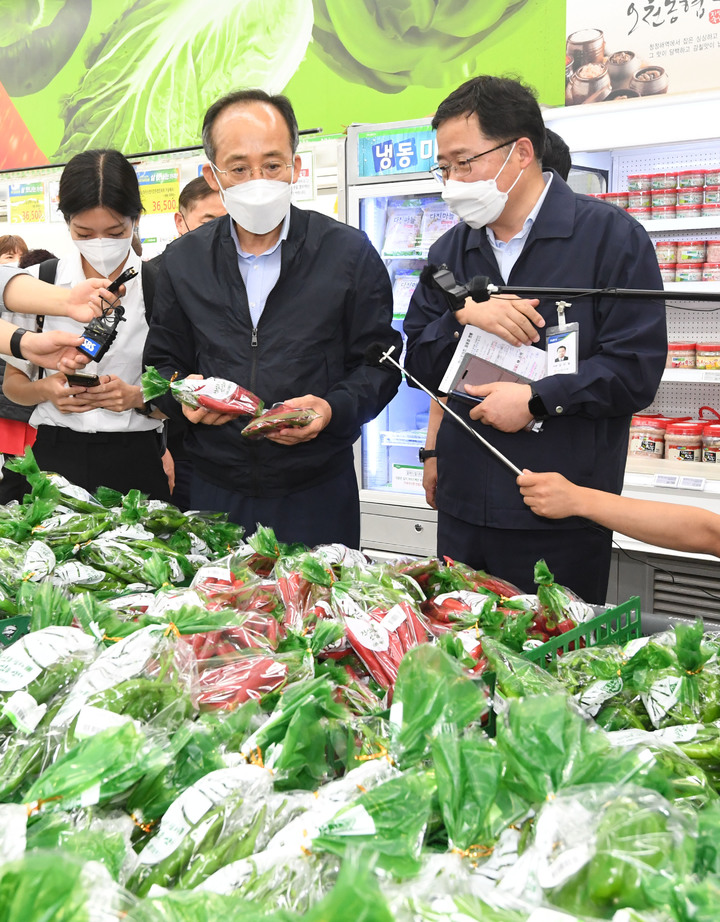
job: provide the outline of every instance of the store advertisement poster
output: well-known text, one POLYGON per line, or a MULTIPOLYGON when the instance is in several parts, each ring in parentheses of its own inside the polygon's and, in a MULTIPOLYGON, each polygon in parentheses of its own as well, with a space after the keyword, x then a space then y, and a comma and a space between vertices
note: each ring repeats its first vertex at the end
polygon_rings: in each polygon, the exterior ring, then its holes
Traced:
POLYGON ((566 34, 566 105, 573 105, 640 97, 707 90, 720 87, 720 0, 606 0, 602 5, 589 3, 585 0, 568 0, 566 34))
POLYGON ((172 213, 178 211, 179 183, 179 170, 175 168, 137 171, 138 180, 142 204, 146 215, 152 215, 172 213))
POLYGON ((450 92, 475 73, 517 74, 537 89, 541 101, 551 106, 563 103, 563 76, 551 63, 562 59, 565 34, 565 0, 500 0, 460 3, 456 0, 404 3, 387 0, 217 0, 200 11, 196 0, 71 0, 41 3, 5 0, 0 41, 0 169, 23 169, 34 165, 64 163, 81 150, 115 147, 127 155, 199 145, 203 113, 220 96, 239 87, 259 87, 270 93, 286 93, 294 105, 300 127, 327 135, 339 133, 352 123, 380 123, 429 117, 450 92))
POLYGON ((312 151, 301 151, 297 153, 301 160, 301 165, 299 175, 297 181, 294 185, 293 194, 293 200, 297 202, 306 201, 314 201, 316 194, 316 175, 315 170, 314 155, 312 151))
POLYGON ((33 183, 11 183, 9 187, 10 217, 11 223, 44 223, 46 218, 45 185, 41 182, 33 183))

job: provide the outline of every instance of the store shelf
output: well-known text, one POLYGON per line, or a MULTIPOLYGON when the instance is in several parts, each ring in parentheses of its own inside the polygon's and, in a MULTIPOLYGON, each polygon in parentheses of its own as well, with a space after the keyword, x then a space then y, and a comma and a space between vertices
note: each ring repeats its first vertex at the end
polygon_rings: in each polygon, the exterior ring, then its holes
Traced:
POLYGON ((697 462, 687 462, 664 459, 657 459, 628 456, 625 473, 625 487, 642 487, 666 490, 673 493, 680 492, 720 494, 720 465, 697 462), (661 486, 657 484, 657 477, 662 475, 678 479, 678 485, 673 487, 668 485, 661 486), (703 482, 701 487, 696 487, 691 484, 699 481, 703 482))
POLYGON ((708 217, 702 216, 694 218, 668 218, 651 220, 638 220, 648 232, 662 232, 675 231, 679 233, 692 233, 699 231, 711 230, 720 228, 720 218, 716 217, 708 217))
POLYGON ((666 282, 663 287, 667 293, 678 295, 686 294, 690 292, 695 292, 720 293, 720 282, 703 281, 699 282, 666 282))
POLYGON ((665 369, 662 376, 663 382, 688 383, 720 383, 720 369, 665 369))

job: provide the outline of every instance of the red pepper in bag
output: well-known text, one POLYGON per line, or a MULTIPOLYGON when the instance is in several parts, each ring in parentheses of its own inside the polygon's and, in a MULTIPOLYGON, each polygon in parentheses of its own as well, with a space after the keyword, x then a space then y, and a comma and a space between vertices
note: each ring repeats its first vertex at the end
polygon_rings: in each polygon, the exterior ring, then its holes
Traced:
POLYGON ((194 409, 202 407, 224 415, 237 416, 256 416, 263 410, 264 402, 256 395, 235 383, 221 378, 188 378, 169 381, 161 376, 153 366, 148 367, 141 380, 144 400, 149 401, 169 391, 176 400, 194 409))
POLYGON ((249 655, 219 667, 204 670, 199 677, 200 692, 198 699, 200 710, 215 709, 233 709, 251 698, 258 700, 267 694, 281 687, 287 680, 288 669, 287 665, 269 656, 261 655, 249 655))

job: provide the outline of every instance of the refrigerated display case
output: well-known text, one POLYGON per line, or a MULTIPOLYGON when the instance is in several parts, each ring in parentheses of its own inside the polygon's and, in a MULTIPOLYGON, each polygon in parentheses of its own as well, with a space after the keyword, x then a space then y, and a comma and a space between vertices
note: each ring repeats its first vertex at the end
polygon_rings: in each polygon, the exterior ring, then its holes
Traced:
MULTIPOLYGON (((435 138, 428 119, 375 125, 357 125, 349 128, 346 151, 346 221, 366 232, 386 264, 393 286, 393 326, 401 332, 403 320, 431 244, 457 221, 443 201, 440 186, 429 171, 436 160, 435 138)), ((382 543, 382 548, 435 552, 435 515, 425 502, 418 451, 426 442, 430 397, 403 381, 395 398, 376 419, 364 426, 357 454, 357 463, 361 492, 363 545, 382 543)))

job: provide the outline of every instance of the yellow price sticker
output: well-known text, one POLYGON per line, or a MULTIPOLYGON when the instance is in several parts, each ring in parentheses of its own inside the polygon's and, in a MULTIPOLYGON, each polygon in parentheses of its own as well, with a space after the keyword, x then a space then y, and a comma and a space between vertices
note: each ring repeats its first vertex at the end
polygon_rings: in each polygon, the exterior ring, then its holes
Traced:
POLYGON ((11 223, 43 223, 45 220, 45 207, 44 202, 31 199, 19 200, 11 200, 11 223))
POLYGON ((145 212, 147 215, 171 213, 177 211, 178 206, 179 186, 177 182, 158 184, 148 184, 141 187, 141 197, 145 212))

